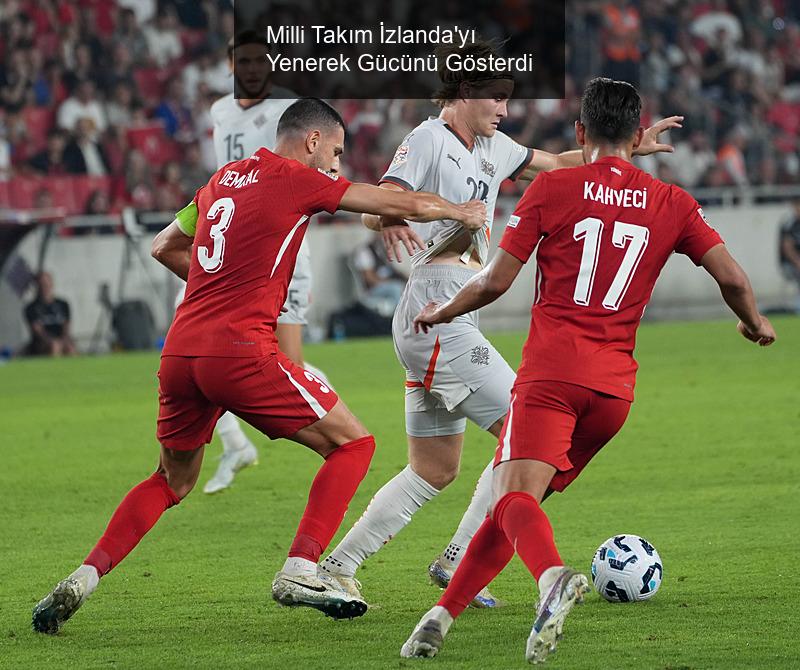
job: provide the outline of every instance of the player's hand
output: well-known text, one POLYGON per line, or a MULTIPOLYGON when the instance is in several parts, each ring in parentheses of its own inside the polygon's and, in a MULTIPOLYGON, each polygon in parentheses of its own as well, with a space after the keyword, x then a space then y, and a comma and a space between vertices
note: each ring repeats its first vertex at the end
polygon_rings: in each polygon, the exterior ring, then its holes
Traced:
POLYGON ((486 207, 485 203, 480 200, 471 200, 459 206, 462 211, 460 220, 464 228, 472 232, 479 231, 487 223, 486 207))
POLYGON ((663 119, 644 131, 641 143, 634 150, 634 155, 643 156, 660 152, 666 152, 670 153, 674 151, 674 147, 670 144, 662 143, 658 143, 658 136, 666 130, 674 128, 682 128, 683 116, 673 116, 663 119))
POLYGON ((402 225, 394 225, 383 227, 381 231, 388 261, 394 261, 401 262, 402 247, 404 245, 410 257, 414 255, 415 249, 422 250, 425 248, 424 240, 407 224, 402 225), (403 245, 399 247, 396 245, 403 245))
POLYGON ((772 325, 766 317, 760 316, 761 321, 760 326, 756 329, 749 329, 741 320, 737 325, 737 329, 742 336, 749 340, 762 346, 770 346, 776 339, 776 334, 772 325))
POLYGON ((441 323, 446 323, 450 321, 442 318, 440 310, 441 306, 438 302, 429 302, 414 319, 414 329, 417 334, 421 331, 426 334, 432 326, 441 323))

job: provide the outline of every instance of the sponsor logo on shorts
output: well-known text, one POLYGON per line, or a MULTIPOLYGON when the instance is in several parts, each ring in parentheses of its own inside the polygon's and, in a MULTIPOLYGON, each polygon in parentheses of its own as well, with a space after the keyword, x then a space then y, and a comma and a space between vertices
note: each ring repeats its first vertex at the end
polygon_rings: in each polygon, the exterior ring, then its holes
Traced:
POLYGON ((482 345, 478 345, 471 350, 471 363, 478 365, 489 365, 489 347, 482 345))

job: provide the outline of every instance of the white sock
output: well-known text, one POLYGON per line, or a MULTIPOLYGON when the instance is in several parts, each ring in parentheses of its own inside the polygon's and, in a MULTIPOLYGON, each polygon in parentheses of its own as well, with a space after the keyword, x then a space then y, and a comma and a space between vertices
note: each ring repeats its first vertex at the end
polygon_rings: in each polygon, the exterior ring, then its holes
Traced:
POLYGON ((298 557, 288 557, 285 562, 282 571, 292 577, 305 576, 316 576, 317 572, 317 564, 312 561, 298 557))
POLYGON ((98 572, 94 566, 83 564, 68 576, 76 580, 83 586, 84 590, 83 600, 87 599, 95 590, 99 583, 100 577, 98 572))
POLYGON ((310 372, 317 377, 327 386, 331 389, 335 390, 327 377, 325 373, 318 368, 312 365, 305 360, 303 363, 303 368, 310 372))
POLYGON ((454 620, 451 614, 442 606, 436 605, 425 614, 424 614, 415 628, 414 633, 423 626, 426 621, 433 619, 440 623, 442 635, 446 635, 454 620))
POLYGON ((215 428, 222 442, 224 451, 226 453, 243 449, 247 447, 250 442, 242 430, 237 417, 230 412, 225 412, 219 419, 215 428))
POLYGON ((409 465, 385 485, 377 492, 361 517, 329 556, 323 561, 322 566, 327 571, 352 577, 360 564, 367 558, 375 553, 407 525, 416 511, 440 492, 414 472, 409 465))
POLYGON ((559 565, 557 566, 552 566, 543 572, 538 581, 538 587, 540 596, 540 600, 549 592, 559 575, 564 566, 559 565))
POLYGON ((454 571, 461 561, 472 538, 485 520, 492 501, 492 480, 494 459, 484 469, 478 481, 469 506, 465 512, 457 529, 450 543, 441 556, 441 561, 447 569, 454 571))

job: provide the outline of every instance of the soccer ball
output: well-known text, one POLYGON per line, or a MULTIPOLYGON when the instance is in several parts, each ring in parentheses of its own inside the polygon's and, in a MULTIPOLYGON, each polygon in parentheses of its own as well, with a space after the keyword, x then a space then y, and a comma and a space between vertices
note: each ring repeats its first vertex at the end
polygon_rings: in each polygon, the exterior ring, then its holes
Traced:
POLYGON ((592 563, 591 572, 594 585, 600 595, 610 602, 629 602, 649 599, 657 592, 662 582, 663 572, 661 559, 656 549, 648 542, 639 536, 628 534, 621 534, 608 539, 596 550, 592 563))

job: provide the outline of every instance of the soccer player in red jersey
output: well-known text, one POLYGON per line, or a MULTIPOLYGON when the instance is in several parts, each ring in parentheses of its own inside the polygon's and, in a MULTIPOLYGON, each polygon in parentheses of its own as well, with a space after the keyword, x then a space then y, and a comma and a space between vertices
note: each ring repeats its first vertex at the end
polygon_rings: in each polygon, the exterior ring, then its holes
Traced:
POLYGON ((540 599, 525 655, 530 662, 542 662, 555 647, 567 614, 589 589, 587 577, 563 565, 554 542, 552 528, 540 504, 548 494, 565 489, 604 445, 622 428, 632 402, 637 364, 633 357, 636 330, 657 278, 673 250, 686 255, 716 280, 725 301, 740 319, 737 330, 748 339, 765 347, 776 339, 771 323, 759 313, 748 278, 731 256, 716 231, 708 225, 697 202, 682 189, 658 181, 630 164, 632 152, 642 137, 639 94, 628 83, 595 78, 584 93, 576 135, 587 165, 540 174, 520 200, 491 263, 445 304, 429 303, 415 319, 415 328, 425 331, 493 302, 506 291, 538 245, 538 268, 530 330, 495 456, 493 509, 472 541, 463 560, 438 605, 424 615, 401 651, 403 657, 436 655, 453 620, 508 563, 516 551, 538 582, 540 599))
POLYGON ((130 491, 112 516, 106 531, 80 567, 55 587, 33 610, 33 628, 53 635, 95 590, 100 578, 121 562, 168 508, 177 504, 193 489, 200 471, 204 448, 222 411, 231 411, 272 438, 287 437, 319 453, 325 459, 311 487, 308 502, 285 564, 272 583, 273 598, 282 604, 312 606, 337 619, 359 616, 366 611, 366 603, 345 593, 334 577, 317 574, 317 561, 340 525, 350 500, 367 471, 375 446, 374 439, 330 388, 279 351, 275 328, 309 218, 317 212, 343 210, 403 217, 422 221, 454 219, 472 231, 485 225, 485 206, 477 200, 459 206, 430 193, 398 193, 366 184, 353 184, 336 174, 345 136, 344 122, 336 111, 320 99, 303 98, 287 109, 279 120, 275 153, 262 147, 249 158, 224 165, 154 241, 153 256, 188 282, 186 293, 167 336, 159 371, 159 410, 157 436, 162 448, 157 472, 130 491))

